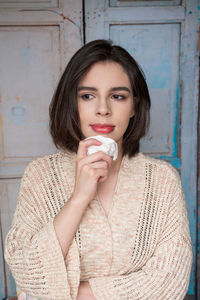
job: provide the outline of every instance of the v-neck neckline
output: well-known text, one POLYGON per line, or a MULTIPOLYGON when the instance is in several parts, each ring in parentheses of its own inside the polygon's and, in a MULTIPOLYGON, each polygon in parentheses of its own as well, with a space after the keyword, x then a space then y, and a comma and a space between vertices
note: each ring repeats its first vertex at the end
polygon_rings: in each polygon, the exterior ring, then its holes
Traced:
POLYGON ((122 159, 118 173, 116 182, 114 190, 112 197, 112 198, 109 208, 108 212, 107 214, 99 198, 99 196, 97 192, 96 191, 96 195, 95 197, 99 206, 101 207, 101 209, 105 216, 107 220, 110 218, 113 208, 116 196, 118 193, 120 182, 122 169, 124 164, 124 162, 126 155, 122 157, 122 159))

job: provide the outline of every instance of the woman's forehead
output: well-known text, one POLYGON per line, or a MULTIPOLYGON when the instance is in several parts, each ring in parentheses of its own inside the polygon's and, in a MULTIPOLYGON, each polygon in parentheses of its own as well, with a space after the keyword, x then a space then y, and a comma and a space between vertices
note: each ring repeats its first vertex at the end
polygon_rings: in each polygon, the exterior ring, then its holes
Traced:
POLYGON ((130 87, 130 82, 129 78, 127 74, 119 63, 112 61, 105 61, 101 62, 98 62, 92 65, 85 75, 82 78, 79 83, 79 87, 89 83, 94 84, 98 86, 103 83, 106 83, 110 85, 113 85, 113 87, 122 85, 122 83, 130 87))

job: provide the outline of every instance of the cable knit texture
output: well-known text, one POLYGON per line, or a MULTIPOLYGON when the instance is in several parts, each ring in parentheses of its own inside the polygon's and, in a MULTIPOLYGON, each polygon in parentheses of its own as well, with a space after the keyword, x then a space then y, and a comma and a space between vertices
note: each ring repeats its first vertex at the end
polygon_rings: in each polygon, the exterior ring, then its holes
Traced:
POLYGON ((28 165, 22 178, 17 205, 11 228, 6 238, 5 257, 20 290, 39 299, 67 300, 76 298, 80 281, 88 281, 97 300, 148 300, 183 299, 188 288, 192 262, 192 254, 186 204, 179 175, 175 168, 168 163, 145 155, 140 152, 130 159, 126 156, 123 158, 119 173, 116 187, 108 215, 105 212, 97 196, 89 204, 82 218, 65 260, 64 258, 53 225, 53 219, 71 195, 74 187, 76 154, 64 150, 58 153, 42 157, 35 160, 28 165))

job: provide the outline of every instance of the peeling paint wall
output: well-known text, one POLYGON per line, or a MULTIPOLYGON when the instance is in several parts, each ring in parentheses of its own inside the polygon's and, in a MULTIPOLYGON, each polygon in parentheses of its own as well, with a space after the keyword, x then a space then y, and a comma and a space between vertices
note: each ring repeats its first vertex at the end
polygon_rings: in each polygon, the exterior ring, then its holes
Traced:
POLYGON ((188 295, 189 299, 195 299, 197 287, 197 263, 196 259, 197 243, 197 201, 197 130, 199 86, 199 64, 197 47, 198 43, 199 19, 200 4, 199 0, 145 1, 121 1, 115 0, 105 1, 93 0, 95 1, 85 0, 86 14, 86 42, 96 38, 106 37, 123 46, 134 56, 144 70, 150 90, 152 101, 150 132, 142 142, 141 150, 150 155, 170 162, 180 173, 187 203, 191 234, 194 259, 188 295))
POLYGON ((0 123, 0 266, 0 299, 16 295, 15 284, 8 267, 3 258, 5 237, 10 227, 18 196, 20 180, 28 163, 37 157, 57 152, 49 134, 49 123, 48 108, 58 80, 70 57, 82 44, 82 0, 76 1, 72 0, 26 1, 15 0, 11 1, 0 1, 0 123))

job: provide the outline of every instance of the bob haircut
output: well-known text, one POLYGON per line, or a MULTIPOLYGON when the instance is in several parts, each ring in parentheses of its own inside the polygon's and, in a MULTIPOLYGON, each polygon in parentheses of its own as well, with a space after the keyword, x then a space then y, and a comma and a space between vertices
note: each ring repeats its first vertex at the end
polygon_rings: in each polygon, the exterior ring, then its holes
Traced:
POLYGON ((75 53, 69 62, 59 82, 49 107, 49 114, 50 118, 49 127, 52 138, 55 145, 58 149, 68 150, 73 152, 77 152, 80 140, 84 138, 80 129, 80 125, 77 101, 77 94, 78 86, 80 81, 88 71, 95 63, 107 61, 112 61, 120 64, 127 74, 129 78, 133 92, 135 115, 130 120, 126 132, 124 133, 122 147, 123 155, 128 154, 129 157, 132 157, 139 152, 139 146, 140 140, 147 132, 149 128, 150 116, 150 109, 151 103, 148 89, 143 72, 140 67, 130 54, 123 48, 117 45, 112 45, 112 41, 108 40, 95 40, 86 44, 75 53))

